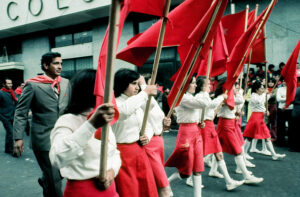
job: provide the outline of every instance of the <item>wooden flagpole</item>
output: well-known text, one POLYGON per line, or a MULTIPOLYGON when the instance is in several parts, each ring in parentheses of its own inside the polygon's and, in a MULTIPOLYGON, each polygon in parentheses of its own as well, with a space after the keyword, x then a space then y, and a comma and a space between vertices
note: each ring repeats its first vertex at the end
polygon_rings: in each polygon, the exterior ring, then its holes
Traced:
MULTIPOLYGON (((249 6, 247 3, 246 7, 246 11, 245 20, 244 32, 246 32, 248 24, 248 20, 249 10, 249 6)), ((240 75, 240 88, 242 88, 243 75, 244 71, 242 71, 240 75)))
MULTIPOLYGON (((108 36, 107 61, 106 68, 106 74, 104 94, 104 98, 103 103, 112 102, 113 82, 114 68, 114 64, 116 57, 116 49, 118 32, 119 18, 121 5, 119 0, 112 0, 112 3, 110 9, 109 29, 108 36)), ((109 124, 105 124, 102 128, 101 141, 101 146, 100 169, 100 178, 101 180, 105 180, 107 168, 107 158, 108 144, 109 128, 109 124)))
MULTIPOLYGON (((265 65, 265 88, 267 92, 268 88, 268 77, 267 70, 268 72, 267 66, 267 62, 265 65)), ((268 111, 268 95, 266 91, 265 101, 266 99, 265 103, 266 101, 266 115, 268 111)), ((265 45, 264 49, 264 53, 266 59, 266 48, 265 41, 266 43, 266 38, 264 38, 264 47, 265 45)), ((266 27, 265 25, 263 30, 264 36, 266 36, 266 27)))
MULTIPOLYGON (((247 70, 245 84, 245 94, 247 94, 248 85, 249 75, 250 65, 252 53, 252 48, 249 53, 248 61, 247 66, 247 70)), ((255 20, 256 20, 258 12, 258 8, 259 6, 260 5, 256 4, 255 15, 255 20)))
POLYGON ((247 49, 244 54, 242 59, 241 60, 237 69, 233 76, 236 77, 236 75, 238 71, 242 65, 242 63, 246 57, 247 53, 248 49, 249 51, 250 46, 256 38, 266 18, 269 13, 271 8, 275 1, 276 0, 272 0, 272 1, 269 5, 260 23, 259 24, 258 28, 257 28, 253 37, 252 37, 248 47, 247 48, 247 49))
MULTIPOLYGON (((203 45, 201 44, 200 44, 197 49, 195 53, 191 63, 189 67, 188 71, 183 81, 180 86, 179 91, 178 91, 169 111, 167 115, 168 118, 170 118, 176 104, 183 90, 188 78, 192 71, 198 57, 202 49, 203 45)), ((217 14, 220 8, 222 1, 223 0, 221 0, 214 11, 212 16, 207 27, 201 40, 200 43, 204 43, 206 41, 209 31, 210 31, 217 14)))
MULTIPOLYGON (((171 2, 171 0, 166 0, 165 3, 164 11, 161 26, 158 41, 155 56, 152 73, 151 78, 150 85, 155 85, 156 78, 159 64, 160 57, 162 49, 165 32, 168 18, 166 17, 168 16, 171 2)), ((152 96, 150 95, 149 94, 145 110, 144 115, 142 126, 140 133, 141 136, 145 134, 146 125, 148 118, 152 96)))
MULTIPOLYGON (((207 68, 206 77, 205 79, 207 80, 205 81, 209 80, 210 73, 212 64, 212 51, 213 45, 213 41, 212 39, 211 45, 209 49, 208 60, 207 68)), ((201 121, 200 119, 201 124, 201 128, 204 128, 205 124, 204 124, 205 108, 202 109, 201 117, 201 121)))

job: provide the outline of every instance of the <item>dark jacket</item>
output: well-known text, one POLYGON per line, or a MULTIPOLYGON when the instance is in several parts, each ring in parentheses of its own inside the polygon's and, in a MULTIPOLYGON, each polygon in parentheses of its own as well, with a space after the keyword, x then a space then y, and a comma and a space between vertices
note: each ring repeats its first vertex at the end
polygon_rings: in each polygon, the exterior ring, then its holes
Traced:
POLYGON ((11 94, 7 92, 0 90, 0 120, 4 120, 2 119, 9 120, 13 120, 14 116, 16 102, 13 100, 11 94))

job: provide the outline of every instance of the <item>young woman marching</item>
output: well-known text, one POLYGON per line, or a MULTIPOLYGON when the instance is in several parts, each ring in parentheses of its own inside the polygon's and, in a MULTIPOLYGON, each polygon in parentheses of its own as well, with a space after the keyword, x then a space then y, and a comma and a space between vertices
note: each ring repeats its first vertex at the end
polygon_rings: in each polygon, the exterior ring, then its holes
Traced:
MULTIPOLYGON (((232 155, 235 155, 235 161, 237 166, 241 169, 244 179, 244 183, 247 184, 252 184, 259 183, 263 181, 263 178, 258 178, 250 174, 246 167, 245 162, 243 155, 243 152, 239 138, 237 135, 235 127, 235 122, 236 118, 235 113, 235 109, 231 110, 226 103, 220 109, 217 114, 219 120, 217 128, 218 137, 219 137, 223 152, 225 152, 232 155)), ((215 95, 217 97, 223 93, 222 87, 225 82, 225 79, 219 82, 215 95)), ((235 104, 237 105, 241 104, 243 101, 243 97, 241 94, 237 94, 234 96, 235 104)))
POLYGON ((202 183, 201 174, 204 170, 203 153, 203 144, 202 139, 201 132, 197 124, 200 120, 199 113, 199 109, 207 106, 207 104, 209 101, 209 86, 203 87, 204 95, 201 100, 193 95, 197 86, 195 77, 193 77, 186 92, 183 97, 179 105, 176 109, 177 117, 177 121, 180 125, 177 137, 176 146, 172 154, 164 166, 172 167, 176 167, 179 171, 174 173, 169 177, 169 182, 170 182, 178 178, 187 178, 193 174, 194 184, 194 197, 201 197, 201 187, 202 183))
MULTIPOLYGON (((222 94, 212 100, 210 98, 208 105, 205 109, 204 116, 204 124, 201 124, 202 128, 202 133, 204 148, 204 155, 214 154, 212 165, 210 170, 209 175, 210 176, 221 178, 225 178, 225 181, 227 190, 232 190, 244 183, 244 181, 237 181, 232 179, 229 174, 225 163, 221 145, 217 134, 215 130, 215 126, 213 122, 214 114, 217 107, 227 98, 227 94, 222 94), (221 170, 222 174, 217 171, 218 166, 221 170)), ((197 95, 201 98, 205 95, 204 88, 210 82, 202 78, 198 78, 197 83, 196 93, 199 92, 197 95)), ((203 108, 200 112, 200 118, 202 113, 203 108)))
MULTIPOLYGON (((148 144, 144 146, 146 152, 150 162, 153 172, 156 184, 158 191, 159 197, 168 197, 172 196, 171 191, 170 185, 164 168, 164 143, 162 135, 163 130, 169 129, 171 122, 171 118, 166 118, 164 113, 157 102, 153 97, 151 100, 150 110, 149 114, 148 121, 151 126, 152 130, 152 134, 153 136, 148 144)), ((142 76, 139 81, 143 91, 146 87, 146 83, 142 76)))
POLYGON ((117 141, 117 146, 121 154, 122 165, 116 180, 117 189, 121 197, 156 197, 158 196, 155 182, 151 166, 147 155, 143 146, 147 144, 152 136, 151 125, 147 123, 146 130, 146 134, 140 137, 140 133, 144 114, 142 107, 146 102, 148 98, 148 95, 154 95, 158 92, 156 86, 147 86, 143 91, 139 92, 140 88, 138 82, 140 75, 135 71, 127 69, 121 69, 116 72, 114 80, 114 91, 116 98, 117 105, 120 115, 118 120, 112 127, 114 133, 117 141))
MULTIPOLYGON (((252 113, 247 125, 243 134, 243 136, 247 138, 245 141, 245 152, 247 152, 250 146, 250 143, 253 138, 256 139, 265 139, 266 143, 266 144, 272 155, 272 160, 276 160, 279 158, 284 158, 286 154, 276 154, 273 147, 271 140, 270 132, 264 121, 264 118, 265 112, 267 116, 269 112, 266 112, 265 104, 266 98, 266 92, 261 82, 257 81, 253 84, 252 89, 253 93, 252 93, 250 101, 250 105, 252 113)), ((268 94, 268 98, 269 100, 269 96, 268 94)))
POLYGON ((94 107, 96 102, 96 98, 93 94, 96 74, 96 70, 82 70, 76 74, 71 81, 72 89, 71 99, 66 113, 58 119, 50 135, 51 143, 51 147, 49 155, 52 164, 58 167, 62 176, 67 179, 64 195, 64 197, 108 197, 118 197, 116 190, 114 179, 118 172, 121 165, 120 152, 117 150, 115 137, 110 127, 109 132, 107 170, 105 182, 99 179, 99 173, 101 145, 101 141, 98 137, 96 129, 111 121, 114 115, 114 109, 112 104, 103 104, 99 106, 92 116, 87 121, 87 117, 94 107))

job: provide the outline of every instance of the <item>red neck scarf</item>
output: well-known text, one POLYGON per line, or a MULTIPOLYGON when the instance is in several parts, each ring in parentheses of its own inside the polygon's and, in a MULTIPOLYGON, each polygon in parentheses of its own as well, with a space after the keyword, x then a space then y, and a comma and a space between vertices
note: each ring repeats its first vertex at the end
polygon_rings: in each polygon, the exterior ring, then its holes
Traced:
POLYGON ((22 95, 21 94, 23 90, 23 89, 18 87, 18 88, 15 89, 15 93, 18 95, 22 95))
POLYGON ((17 101, 17 99, 15 95, 13 90, 11 89, 9 90, 4 87, 1 89, 1 90, 5 92, 11 93, 10 94, 12 97, 13 101, 17 101))
POLYGON ((32 78, 26 81, 26 83, 29 82, 34 82, 38 83, 51 84, 52 89, 55 85, 59 94, 60 91, 59 84, 61 80, 61 77, 59 76, 54 79, 52 79, 48 77, 43 75, 39 75, 39 76, 32 78))

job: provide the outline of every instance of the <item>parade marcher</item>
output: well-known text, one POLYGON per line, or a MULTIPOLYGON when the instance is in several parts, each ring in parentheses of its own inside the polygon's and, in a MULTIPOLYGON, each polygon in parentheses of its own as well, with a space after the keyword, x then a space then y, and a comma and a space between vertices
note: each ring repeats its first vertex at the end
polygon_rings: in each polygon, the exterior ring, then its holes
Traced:
POLYGON ((268 84, 268 90, 269 94, 271 94, 270 98, 268 101, 268 110, 270 114, 270 115, 268 118, 268 123, 270 130, 271 137, 272 141, 276 141, 277 137, 277 105, 276 98, 277 88, 273 86, 275 86, 276 81, 274 78, 270 78, 268 84), (274 88, 274 90, 272 89, 274 88), (272 91, 273 90, 273 93, 272 91))
MULTIPOLYGON (((214 154, 211 168, 209 172, 209 176, 220 178, 224 178, 226 185, 227 190, 232 190, 239 186, 243 184, 244 181, 237 181, 232 179, 229 174, 224 160, 224 156, 222 152, 222 148, 217 134, 215 130, 215 126, 213 122, 214 114, 217 107, 227 98, 227 94, 222 94, 217 97, 213 100, 209 99, 209 103, 205 109, 204 116, 204 123, 201 123, 201 127, 203 140, 204 150, 204 155, 214 154), (222 173, 221 175, 217 170, 218 166, 222 173)), ((208 81, 198 77, 197 81, 197 85, 196 92, 200 99, 201 98, 206 96, 206 92, 203 91, 203 88, 207 86, 208 81)), ((200 116, 201 118, 203 108, 200 111, 200 116)))
POLYGON ((12 88, 13 84, 11 79, 7 78, 5 78, 2 84, 3 86, 0 91, 0 121, 2 122, 3 126, 6 131, 5 140, 5 153, 12 154, 13 154, 13 149, 14 145, 13 138, 13 124, 15 108, 17 101, 16 93, 14 92, 12 88))
POLYGON ((96 74, 96 70, 87 70, 83 70, 76 74, 71 81, 72 89, 71 99, 66 111, 66 114, 61 116, 57 121, 50 134, 51 143, 51 147, 49 155, 52 164, 60 169, 62 177, 67 178, 66 189, 65 187, 64 197, 104 197, 109 196, 114 197, 118 197, 114 181, 114 177, 118 174, 119 169, 121 165, 120 153, 117 149, 115 137, 110 127, 109 130, 107 159, 107 171, 105 181, 101 181, 99 177, 99 173, 101 145, 101 139, 96 139, 95 134, 96 130, 113 119, 114 113, 113 104, 101 104, 87 121, 87 117, 95 105, 96 101, 95 95, 93 94, 96 74))
MULTIPOLYGON (((290 104, 286 109, 285 106, 287 89, 285 81, 283 81, 282 84, 282 86, 277 89, 276 98, 276 99, 278 103, 278 111, 277 116, 278 114, 277 121, 277 138, 275 142, 277 146, 285 146, 286 144, 285 137, 286 135, 286 123, 287 121, 289 126, 291 124, 291 115, 293 107, 293 104, 290 104)), ((289 128, 288 126, 288 130, 290 129, 289 128)), ((289 131, 288 132, 287 133, 289 133, 289 131)))
MULTIPOLYGON (((250 146, 250 143, 251 139, 262 139, 266 140, 266 144, 272 155, 272 159, 275 160, 285 157, 285 154, 276 154, 273 145, 271 141, 271 137, 270 132, 264 121, 264 114, 269 115, 266 111, 265 103, 267 90, 265 90, 261 82, 257 81, 253 84, 252 89, 253 93, 252 93, 250 101, 250 105, 252 113, 248 123, 244 131, 243 136, 248 139, 246 139, 245 142, 245 152, 247 153, 248 150, 250 146)), ((269 100, 269 94, 268 96, 267 100, 268 98, 269 100)))
POLYGON ((42 178, 37 179, 43 190, 44 196, 52 196, 50 197, 62 196, 61 181, 61 177, 57 168, 51 165, 49 158, 50 142, 50 133, 56 121, 64 112, 69 102, 70 94, 70 87, 69 80, 59 76, 62 70, 62 61, 61 54, 54 52, 48 52, 42 56, 41 63, 41 67, 45 74, 29 79, 26 83, 16 108, 14 120, 14 140, 15 138, 14 152, 21 155, 24 150, 23 136, 27 126, 28 113, 31 108, 32 113, 31 136, 32 148, 43 174, 42 178))
POLYGON ((116 137, 117 146, 121 154, 122 165, 118 175, 116 178, 116 182, 117 190, 122 197, 158 197, 157 190, 150 162, 143 146, 148 144, 153 134, 151 125, 147 122, 145 134, 140 137, 140 132, 144 115, 144 112, 142 106, 146 104, 149 95, 157 95, 157 87, 154 85, 148 85, 144 90, 139 92, 139 81, 140 75, 135 71, 127 69, 120 69, 115 73, 114 82, 114 92, 116 97, 116 101, 120 116, 117 122, 111 126, 116 137))
MULTIPOLYGON (((151 125, 153 136, 148 144, 144 146, 146 152, 150 162, 153 172, 156 184, 158 191, 159 197, 169 197, 171 194, 171 190, 164 167, 164 143, 162 135, 162 132, 170 128, 171 122, 171 118, 166 118, 164 113, 160 107, 157 101, 153 98, 151 101, 151 110, 149 111, 148 120, 149 124, 151 125)), ((144 90, 147 86, 142 76, 139 78, 139 83, 141 87, 141 90, 144 90)))
MULTIPOLYGON (((246 167, 245 160, 243 154, 243 149, 242 149, 239 137, 237 135, 235 127, 236 115, 235 116, 236 110, 234 109, 230 109, 228 105, 224 104, 220 109, 217 114, 219 121, 217 127, 217 133, 221 143, 223 152, 233 155, 235 155, 234 159, 237 166, 242 172, 244 179, 244 184, 254 184, 262 182, 264 178, 259 178, 254 176, 250 174, 246 167)), ((223 93, 222 87, 226 80, 224 79, 219 82, 215 95, 218 96, 223 93)), ((234 99, 235 105, 240 105, 243 101, 243 96, 236 92, 234 99)))
POLYGON ((176 167, 178 171, 172 174, 169 178, 170 183, 176 179, 189 178, 193 173, 194 193, 194 197, 201 197, 202 178, 200 174, 204 171, 203 152, 203 143, 200 128, 198 127, 198 123, 200 119, 199 114, 199 109, 206 107, 210 99, 208 94, 210 90, 208 85, 203 88, 204 95, 201 99, 194 95, 196 87, 196 79, 197 78, 193 77, 186 92, 183 96, 179 106, 175 108, 177 116, 177 120, 179 127, 175 148, 173 152, 166 162, 165 166, 170 167, 176 167))

